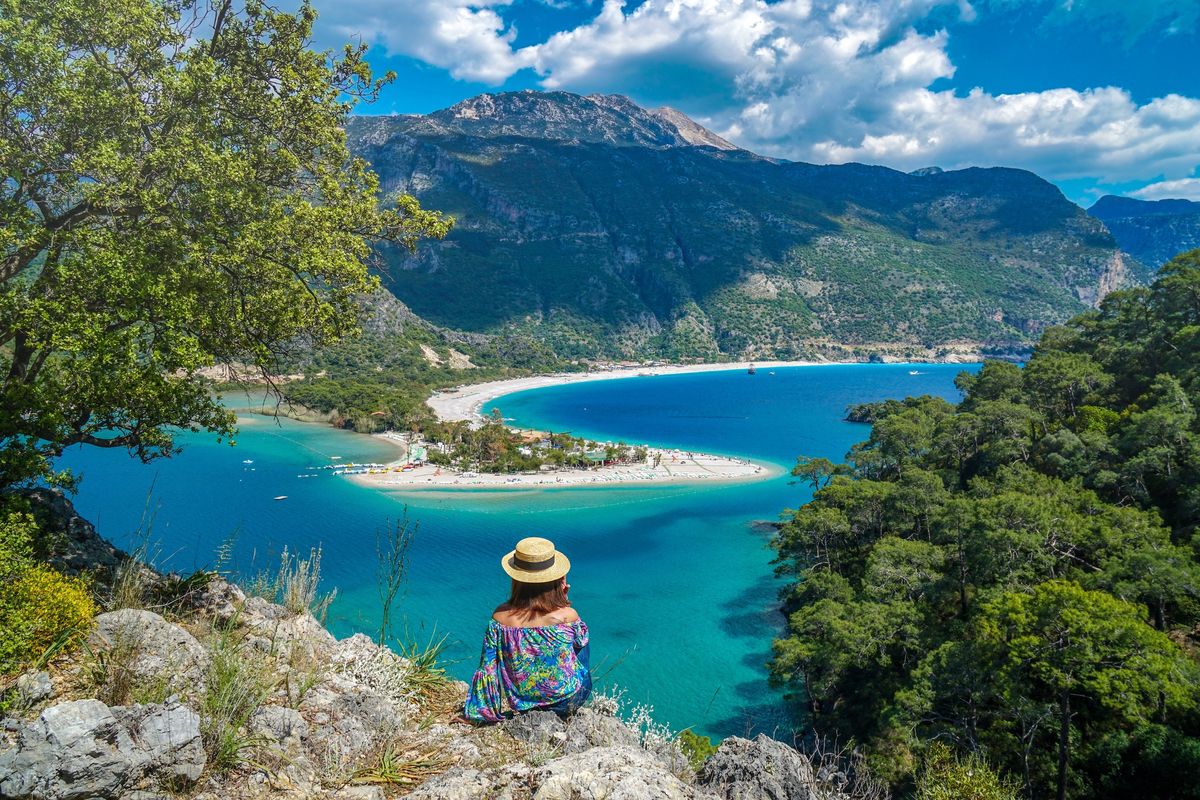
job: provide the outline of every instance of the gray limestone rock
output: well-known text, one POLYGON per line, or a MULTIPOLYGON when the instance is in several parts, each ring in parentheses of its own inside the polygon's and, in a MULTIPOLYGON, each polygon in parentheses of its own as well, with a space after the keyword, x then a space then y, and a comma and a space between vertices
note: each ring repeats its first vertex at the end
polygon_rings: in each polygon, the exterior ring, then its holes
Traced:
POLYGON ((792 747, 760 734, 755 740, 732 737, 725 739, 716 752, 707 760, 697 776, 697 784, 725 800, 833 800, 840 795, 836 792, 827 792, 818 787, 810 760, 792 747))
POLYGON ((578 753, 594 747, 639 747, 639 739, 637 733, 613 716, 599 713, 590 708, 585 707, 570 717, 566 725, 566 739, 564 747, 564 754, 578 753))
POLYGON ((424 782, 408 796, 408 800, 514 800, 518 798, 525 800, 529 797, 532 775, 528 767, 521 764, 484 771, 456 766, 442 774, 424 782))
POLYGON ((246 595, 241 588, 218 576, 214 576, 202 587, 186 596, 184 600, 186 606, 210 616, 222 623, 227 623, 240 613, 241 608, 246 601, 246 595))
POLYGON ((97 700, 81 700, 58 704, 47 709, 35 721, 21 726, 16 733, 16 746, 0 754, 0 798, 55 800, 121 797, 147 781, 195 782, 202 773, 205 763, 197 713, 176 703, 111 708, 97 700))
POLYGON ((531 797, 535 800, 699 800, 711 797, 686 784, 668 770, 653 756, 638 748, 622 747, 597 747, 550 761, 537 768, 515 765, 484 771, 457 767, 424 783, 409 796, 413 800, 512 800, 531 797))
POLYGON ((500 723, 500 727, 515 739, 528 745, 538 746, 554 741, 561 743, 566 741, 566 723, 554 712, 535 710, 520 714, 500 723))
POLYGON ((564 720, 554 713, 547 711, 530 711, 503 722, 499 725, 514 738, 534 748, 555 748, 563 755, 578 753, 596 747, 639 747, 638 734, 616 718, 585 707, 564 720))
POLYGON ((165 704, 139 705, 113 708, 112 712, 120 725, 129 730, 136 748, 145 754, 148 774, 167 779, 179 780, 189 784, 198 780, 204 769, 206 758, 200 735, 200 717, 194 710, 174 700, 165 704))
POLYGON ((42 671, 37 672, 28 672, 19 676, 16 682, 16 690, 19 696, 19 702, 21 706, 27 709, 39 703, 52 697, 54 693, 54 689, 49 673, 42 671))
POLYGON ((343 788, 333 795, 333 800, 385 800, 385 794, 382 787, 370 785, 352 785, 343 788))
POLYGON ((638 748, 624 747, 597 747, 551 761, 538 771, 536 778, 537 787, 533 794, 534 800, 694 800, 703 796, 669 771, 652 755, 638 748))
POLYGON ((208 652, 189 632, 168 622, 159 615, 149 611, 133 609, 123 609, 98 615, 94 631, 89 638, 89 645, 93 651, 120 651, 129 659, 128 666, 138 680, 149 682, 163 681, 174 690, 192 697, 203 692, 210 660, 208 652))
POLYGON ((302 716, 296 710, 279 706, 270 705, 260 707, 251 717, 248 724, 249 730, 253 735, 260 736, 282 746, 295 742, 302 742, 309 737, 309 726, 302 716))

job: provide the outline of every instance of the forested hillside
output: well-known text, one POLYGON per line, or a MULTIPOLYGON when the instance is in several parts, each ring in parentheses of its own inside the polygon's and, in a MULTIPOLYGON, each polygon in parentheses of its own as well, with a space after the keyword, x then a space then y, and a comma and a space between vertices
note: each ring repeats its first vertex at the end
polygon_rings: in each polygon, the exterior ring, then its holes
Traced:
POLYGON ((545 345, 515 331, 494 335, 465 333, 441 328, 421 319, 384 290, 362 299, 366 320, 360 335, 323 348, 299 348, 284 364, 285 371, 301 374, 304 378, 280 386, 287 407, 296 405, 331 416, 332 423, 364 433, 389 429, 419 430, 435 421, 425 401, 433 390, 469 382, 576 368, 553 354, 545 345))
POLYGON ((869 439, 853 448, 844 466, 802 457, 793 473, 816 488, 814 501, 791 515, 776 540, 779 570, 795 579, 786 596, 788 633, 776 642, 772 676, 791 690, 817 730, 865 745, 875 770, 902 787, 934 740, 983 757, 1034 798, 1200 798, 1200 671, 1196 668, 1200 613, 1200 416, 1200 250, 1170 261, 1152 287, 1112 293, 1098 309, 1045 332, 1026 367, 993 361, 958 380, 966 398, 957 406, 927 396, 853 410, 854 417, 875 420, 869 439))
POLYGON ((1098 301, 1107 291, 1145 280, 1144 268, 1120 252, 1102 224, 1065 198, 1057 188, 1032 173, 1013 169, 921 170, 913 174, 858 164, 822 166, 773 160, 738 149, 673 110, 644 110, 624 97, 519 92, 479 96, 427 116, 358 117, 347 127, 351 147, 377 171, 384 191, 410 192, 424 204, 455 216, 457 226, 444 241, 423 243, 416 255, 389 249, 387 286, 417 313, 438 325, 475 332, 521 331, 545 342, 563 357, 599 356, 714 357, 863 357, 883 351, 929 359, 955 348, 1005 352, 1029 346, 1046 325, 1063 321, 1098 301))

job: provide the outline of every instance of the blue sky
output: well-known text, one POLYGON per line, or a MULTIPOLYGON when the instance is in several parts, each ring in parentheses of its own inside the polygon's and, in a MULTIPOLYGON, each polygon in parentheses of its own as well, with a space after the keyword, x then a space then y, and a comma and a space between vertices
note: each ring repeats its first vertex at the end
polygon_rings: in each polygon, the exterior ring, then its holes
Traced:
POLYGON ((625 94, 646 106, 671 105, 745 148, 768 155, 820 163, 859 161, 903 169, 1001 165, 1028 168, 1057 183, 1069 197, 1086 206, 1107 192, 1151 199, 1200 195, 1200 0, 626 0, 313 0, 319 14, 317 43, 330 47, 356 37, 370 44, 370 60, 377 70, 393 69, 399 77, 365 113, 427 113, 480 93, 526 88, 625 94))

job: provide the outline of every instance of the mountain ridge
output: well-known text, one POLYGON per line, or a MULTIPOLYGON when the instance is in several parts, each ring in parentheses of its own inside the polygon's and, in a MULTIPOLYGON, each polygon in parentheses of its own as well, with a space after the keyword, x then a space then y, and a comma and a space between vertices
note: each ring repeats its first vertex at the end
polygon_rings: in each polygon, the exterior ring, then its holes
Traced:
POLYGON ((403 117, 422 133, 482 135, 493 138, 506 136, 567 142, 605 143, 619 146, 662 147, 710 146, 722 150, 740 149, 677 110, 665 106, 654 110, 645 109, 622 95, 580 95, 564 92, 524 91, 479 95, 426 115, 407 115, 403 117))
POLYGON ((929 350, 967 341, 998 349, 1024 348, 1040 330, 1094 304, 1110 289, 1145 280, 1145 268, 1119 251, 1109 231, 1034 173, 1007 168, 926 169, 910 175, 884 167, 856 164, 822 166, 767 158, 743 149, 718 147, 718 137, 684 116, 651 112, 620 96, 527 92, 477 96, 426 117, 354 117, 347 128, 352 148, 372 164, 385 191, 411 191, 426 205, 456 215, 459 225, 444 242, 425 242, 415 256, 388 250, 389 287, 416 312, 440 325, 482 332, 516 329, 531 333, 568 357, 847 357, 847 349, 881 344, 929 350))
POLYGON ((1102 221, 1114 236, 1122 248, 1146 264, 1155 267, 1162 265, 1179 253, 1200 247, 1200 203, 1183 199, 1169 199, 1149 201, 1106 194, 1087 210, 1090 215, 1102 221))

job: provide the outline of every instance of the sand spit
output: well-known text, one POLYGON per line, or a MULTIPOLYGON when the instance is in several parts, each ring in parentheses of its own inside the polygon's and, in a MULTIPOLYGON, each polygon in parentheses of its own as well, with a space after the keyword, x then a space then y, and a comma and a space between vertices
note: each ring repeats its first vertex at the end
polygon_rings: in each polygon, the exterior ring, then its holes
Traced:
MULTIPOLYGON (((349 476, 361 484, 381 488, 404 489, 517 489, 639 484, 734 482, 766 479, 781 474, 779 467, 745 459, 671 449, 650 448, 644 463, 608 465, 589 469, 563 469, 514 474, 497 474, 462 471, 430 465, 401 470, 402 461, 390 464, 387 469, 349 476)), ((489 401, 508 393, 571 383, 636 377, 722 371, 745 371, 749 362, 709 364, 626 367, 591 371, 586 373, 563 373, 481 383, 435 393, 427 402, 442 421, 465 420, 474 423, 481 423, 489 401)), ((797 366, 815 366, 818 362, 766 361, 754 363, 758 370, 797 366)), ((395 444, 403 444, 400 433, 379 434, 395 444)))
POLYGON ((411 489, 446 489, 451 488, 516 489, 636 484, 732 482, 763 479, 780 474, 779 468, 746 460, 675 450, 651 450, 645 464, 624 464, 587 469, 563 469, 554 471, 511 474, 464 472, 427 465, 403 471, 390 470, 349 476, 364 485, 380 488, 411 489), (653 462, 656 455, 662 456, 656 468, 653 462))

